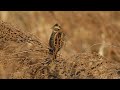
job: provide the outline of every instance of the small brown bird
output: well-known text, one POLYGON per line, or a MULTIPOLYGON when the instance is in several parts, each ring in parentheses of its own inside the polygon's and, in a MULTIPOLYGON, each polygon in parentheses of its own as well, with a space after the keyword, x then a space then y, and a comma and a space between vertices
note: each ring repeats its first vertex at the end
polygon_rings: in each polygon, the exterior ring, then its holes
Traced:
POLYGON ((56 59, 57 52, 61 49, 64 43, 64 35, 65 35, 62 31, 60 26, 57 24, 55 24, 52 28, 53 30, 49 40, 49 44, 50 48, 49 50, 50 54, 54 55, 53 56, 53 59, 56 59))

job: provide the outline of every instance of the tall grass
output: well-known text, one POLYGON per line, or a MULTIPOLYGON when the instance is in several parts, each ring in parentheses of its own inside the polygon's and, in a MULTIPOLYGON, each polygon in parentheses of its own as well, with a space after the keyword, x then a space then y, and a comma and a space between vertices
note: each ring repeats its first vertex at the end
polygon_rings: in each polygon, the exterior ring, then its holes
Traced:
MULTIPOLYGON (((115 44, 113 45, 119 44, 119 24, 118 26, 108 21, 113 17, 115 12, 75 12, 53 12, 55 17, 56 17, 58 22, 62 23, 64 31, 68 34, 69 37, 68 42, 73 43, 71 44, 70 44, 66 42, 66 44, 58 54, 55 62, 51 67, 52 57, 53 56, 49 55, 48 45, 47 43, 51 33, 50 27, 53 26, 54 21, 51 13, 49 12, 8 12, 6 13, 4 18, 0 13, 1 17, 1 21, 2 20, 9 22, 9 23, 4 22, 0 22, 0 78, 16 78, 39 79, 83 79, 90 78, 88 79, 101 78, 118 78, 120 77, 118 72, 119 72, 120 67, 119 62, 119 49, 113 48, 106 48, 101 44, 97 46, 90 48, 90 52, 80 53, 80 51, 82 52, 83 51, 87 48, 95 43, 95 44, 101 42, 108 42, 111 44, 115 44), (96 53, 91 53, 95 51, 102 54, 100 55, 96 53), (105 38, 102 38, 101 35, 105 35, 105 38), (106 18, 102 17, 104 16, 108 16, 106 18), (115 31, 114 35, 113 33, 116 29, 117 33, 115 31), (101 23, 104 22, 104 25, 101 23), (2 19, 5 18, 7 19, 2 19)), ((114 23, 118 22, 120 22, 115 20, 114 23)))

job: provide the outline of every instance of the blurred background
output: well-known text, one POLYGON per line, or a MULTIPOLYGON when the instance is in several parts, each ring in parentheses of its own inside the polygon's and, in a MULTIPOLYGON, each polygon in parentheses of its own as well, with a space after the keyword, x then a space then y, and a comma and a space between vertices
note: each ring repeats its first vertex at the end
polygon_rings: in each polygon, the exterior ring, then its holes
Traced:
POLYGON ((1 11, 0 14, 0 20, 11 23, 12 24, 24 31, 25 31, 29 32, 37 37, 46 45, 48 45, 49 38, 51 34, 52 30, 51 29, 52 26, 57 23, 60 24, 63 30, 66 35, 65 40, 65 44, 61 51, 60 52, 63 56, 64 57, 68 57, 75 54, 83 52, 96 52, 105 57, 120 62, 120 12, 118 11, 1 11))

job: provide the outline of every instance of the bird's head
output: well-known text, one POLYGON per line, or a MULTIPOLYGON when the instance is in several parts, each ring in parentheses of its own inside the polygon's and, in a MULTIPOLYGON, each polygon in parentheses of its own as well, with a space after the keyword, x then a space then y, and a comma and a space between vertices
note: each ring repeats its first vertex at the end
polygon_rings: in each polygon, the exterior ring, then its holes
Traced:
POLYGON ((58 24, 56 24, 51 28, 55 31, 59 31, 61 28, 62 27, 58 24))

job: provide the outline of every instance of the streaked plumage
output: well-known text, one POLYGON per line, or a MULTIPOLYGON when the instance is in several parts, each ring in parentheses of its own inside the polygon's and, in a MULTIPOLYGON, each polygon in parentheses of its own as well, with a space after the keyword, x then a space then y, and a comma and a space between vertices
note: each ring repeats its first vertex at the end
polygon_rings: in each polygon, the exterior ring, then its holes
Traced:
POLYGON ((61 27, 57 24, 56 24, 51 28, 53 29, 52 33, 50 37, 49 43, 50 49, 49 50, 50 54, 54 55, 54 59, 56 59, 57 52, 61 49, 64 43, 64 34, 61 30, 61 27))

